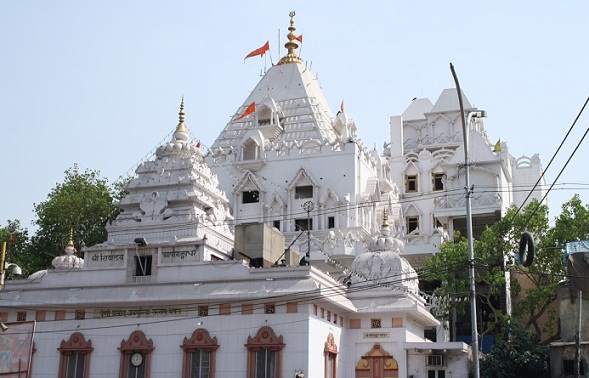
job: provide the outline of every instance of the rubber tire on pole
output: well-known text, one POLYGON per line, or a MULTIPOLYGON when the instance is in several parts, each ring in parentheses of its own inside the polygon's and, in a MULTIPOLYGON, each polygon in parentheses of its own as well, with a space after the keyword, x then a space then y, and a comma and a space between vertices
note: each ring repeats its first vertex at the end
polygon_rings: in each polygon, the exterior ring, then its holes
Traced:
POLYGON ((533 236, 527 231, 522 234, 519 244, 519 259, 522 266, 527 267, 531 266, 533 262, 535 254, 535 244, 533 238, 533 236))

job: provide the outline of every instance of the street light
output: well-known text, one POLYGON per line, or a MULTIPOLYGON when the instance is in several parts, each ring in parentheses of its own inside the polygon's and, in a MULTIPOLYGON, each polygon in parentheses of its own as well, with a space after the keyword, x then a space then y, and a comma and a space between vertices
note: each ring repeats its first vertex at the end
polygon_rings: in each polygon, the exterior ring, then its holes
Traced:
POLYGON ((22 270, 17 264, 13 263, 9 263, 5 261, 6 243, 7 242, 3 242, 0 258, 0 293, 4 287, 5 275, 5 271, 12 267, 12 273, 17 276, 22 275, 22 270))
POLYGON ((470 184, 469 169, 470 164, 469 157, 469 126, 473 118, 477 118, 486 117, 486 112, 481 110, 476 110, 470 111, 467 118, 469 122, 465 122, 465 116, 462 98, 462 94, 457 76, 453 66, 450 62, 450 67, 456 86, 459 102, 462 126, 465 160, 465 187, 466 207, 467 229, 468 258, 469 266, 470 290, 470 298, 472 337, 471 347, 473 352, 473 378, 480 378, 479 359, 479 354, 477 326, 477 317, 475 277, 475 264, 473 246, 472 225, 471 202, 472 189, 470 184))

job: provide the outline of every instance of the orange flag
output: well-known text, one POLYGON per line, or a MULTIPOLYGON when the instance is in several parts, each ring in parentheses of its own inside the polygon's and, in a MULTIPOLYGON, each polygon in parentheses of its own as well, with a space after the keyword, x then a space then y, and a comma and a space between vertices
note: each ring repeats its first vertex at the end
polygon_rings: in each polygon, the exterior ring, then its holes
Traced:
POLYGON ((244 60, 250 57, 261 55, 263 56, 269 49, 269 41, 267 41, 263 46, 253 51, 247 55, 244 59, 244 60))
POLYGON ((252 102, 246 109, 244 113, 239 117, 233 120, 235 121, 239 120, 245 117, 250 114, 254 113, 256 109, 255 102, 252 102))
POLYGON ((342 100, 340 107, 341 112, 344 112, 344 100, 342 100))
POLYGON ((294 38, 297 40, 302 43, 303 41, 303 34, 300 35, 294 38))

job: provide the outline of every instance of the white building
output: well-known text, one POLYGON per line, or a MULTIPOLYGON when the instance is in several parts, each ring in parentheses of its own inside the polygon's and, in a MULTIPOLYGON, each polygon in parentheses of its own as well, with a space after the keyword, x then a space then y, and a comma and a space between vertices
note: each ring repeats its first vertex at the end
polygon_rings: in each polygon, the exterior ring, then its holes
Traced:
MULTIPOLYGON (((461 214, 460 169, 461 134, 456 103, 446 90, 434 106, 427 100, 415 100, 402 116, 391 118, 391 140, 383 155, 367 149, 358 138, 355 122, 342 109, 334 116, 309 68, 297 57, 294 21, 291 16, 286 56, 268 70, 205 155, 188 137, 182 104, 179 123, 171 141, 159 147, 155 160, 142 164, 119 205, 123 211, 108 229, 108 241, 85 249, 85 262, 72 255, 72 247, 48 269, 23 280, 8 282, 2 294, 0 318, 10 328, 2 335, 16 342, 25 335, 10 333, 35 320, 33 358, 0 345, 0 358, 10 352, 10 370, 31 364, 31 377, 252 377, 409 377, 468 377, 470 347, 460 342, 430 342, 423 333, 438 326, 418 288, 417 273, 405 257, 418 259, 434 252, 457 226, 461 214), (283 239, 263 227, 261 240, 278 240, 272 251, 290 246, 295 252, 286 252, 290 263, 255 269, 247 258, 255 248, 233 237, 252 225, 262 224, 282 231, 283 239), (296 251, 311 258, 299 265, 296 251), (415 201, 416 193, 427 195, 428 201, 415 201), (303 235, 309 223, 311 232, 303 235)), ((540 170, 537 156, 529 160, 529 174, 519 174, 525 168, 509 156, 505 145, 500 153, 493 153, 480 122, 471 126, 475 171, 475 215, 501 214, 510 202, 523 200, 509 194, 496 198, 504 189, 531 182, 540 170), (490 187, 492 195, 478 188, 490 187)))
MULTIPOLYGON (((453 237, 456 230, 466 237, 466 213, 464 167, 464 150, 462 124, 457 89, 445 89, 433 105, 429 99, 414 99, 402 115, 390 117, 390 142, 385 151, 389 158, 393 181, 399 185, 404 219, 404 232, 406 236, 406 252, 413 266, 420 267, 425 257, 437 252, 442 241, 453 237)), ((517 159, 510 155, 506 143, 491 143, 485 130, 482 118, 468 117, 469 113, 479 109, 472 107, 463 93, 462 98, 469 131, 469 142, 470 178, 472 190, 473 237, 479 236, 487 225, 491 225, 501 218, 512 204, 519 206, 534 199, 541 200, 545 194, 545 180, 541 179, 540 184, 526 201, 527 195, 543 173, 538 154, 531 157, 523 156, 517 159)))
POLYGON ((311 263, 330 273, 342 272, 343 267, 349 267, 354 257, 362 251, 365 238, 378 230, 384 209, 388 211, 394 232, 398 232, 401 225, 401 208, 398 202, 398 189, 391 179, 390 169, 385 158, 376 151, 369 151, 357 137, 356 123, 342 109, 334 116, 313 74, 295 52, 297 46, 294 24, 291 20, 287 55, 267 71, 212 145, 207 161, 219 178, 221 188, 228 194, 236 224, 263 223, 279 229, 286 237, 286 245, 298 250, 303 255, 307 254, 310 245, 304 236, 297 239, 302 230, 307 230, 308 215, 311 231, 311 263), (312 204, 313 209, 308 212, 304 209, 303 204, 312 204))
POLYGON ((387 213, 383 210, 382 226, 375 236, 367 238, 367 246, 352 262, 351 283, 348 287, 314 266, 278 266, 267 268, 251 268, 245 260, 231 259, 232 233, 226 222, 231 219, 224 194, 216 188, 216 178, 205 163, 198 147, 188 140, 181 109, 180 121, 172 140, 159 148, 155 159, 137 168, 137 176, 128 186, 129 193, 119 204, 123 211, 109 228, 108 242, 85 249, 85 261, 75 256, 73 243, 69 243, 64 255, 53 259, 53 269, 38 272, 23 280, 9 281, 2 292, 0 319, 9 328, 1 334, 0 359, 6 360, 6 376, 87 378, 91 376, 110 377, 199 377, 203 378, 276 377, 401 377, 468 377, 470 348, 462 342, 432 342, 424 339, 424 331, 440 324, 426 309, 426 300, 419 294, 417 273, 402 256, 403 242, 391 236, 387 213))

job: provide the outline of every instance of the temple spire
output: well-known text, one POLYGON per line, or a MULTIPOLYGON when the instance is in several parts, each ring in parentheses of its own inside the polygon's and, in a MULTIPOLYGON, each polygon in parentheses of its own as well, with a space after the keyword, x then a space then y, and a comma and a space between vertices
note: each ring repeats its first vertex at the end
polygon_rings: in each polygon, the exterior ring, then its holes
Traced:
POLYGON ((297 55, 295 51, 299 46, 296 42, 297 35, 294 33, 296 29, 294 25, 294 20, 295 12, 293 11, 289 13, 290 19, 290 25, 288 29, 290 31, 287 37, 289 41, 285 45, 288 51, 287 55, 280 60, 280 64, 303 63, 302 59, 297 55))
POLYGON ((177 127, 174 133, 174 138, 177 140, 187 140, 188 138, 188 132, 184 122, 185 118, 184 105, 184 97, 183 95, 180 107, 179 118, 179 122, 177 127))
POLYGON ((388 220, 388 216, 386 208, 384 210, 383 221, 382 228, 387 228, 389 227, 388 220))
POLYGON ((74 247, 73 238, 73 228, 70 228, 69 239, 67 246, 70 247, 74 247))
POLYGON ((179 123, 177 127, 176 132, 187 132, 187 130, 184 123, 185 118, 184 105, 184 97, 183 95, 180 107, 179 118, 179 123))

